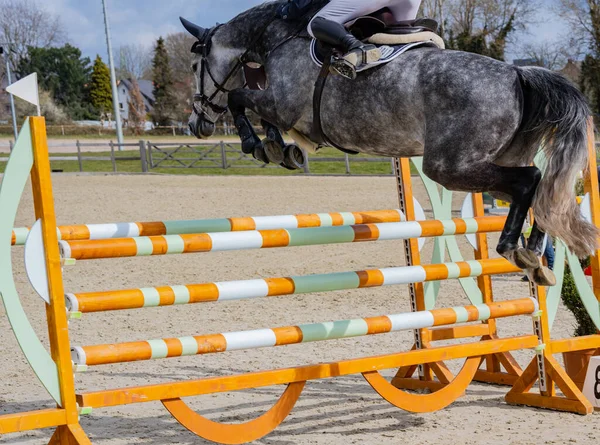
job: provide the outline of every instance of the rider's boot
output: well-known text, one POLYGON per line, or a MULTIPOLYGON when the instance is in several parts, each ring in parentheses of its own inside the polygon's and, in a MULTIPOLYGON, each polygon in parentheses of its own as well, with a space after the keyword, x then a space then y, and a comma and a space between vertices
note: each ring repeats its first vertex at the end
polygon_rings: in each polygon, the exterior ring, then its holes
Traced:
POLYGON ((340 50, 344 55, 340 57, 333 57, 332 62, 331 69, 334 73, 339 74, 349 79, 355 79, 357 75, 357 70, 374 63, 378 61, 382 58, 382 52, 377 46, 364 43, 354 37, 343 25, 321 17, 316 17, 311 24, 311 30, 316 39, 334 47, 340 50))

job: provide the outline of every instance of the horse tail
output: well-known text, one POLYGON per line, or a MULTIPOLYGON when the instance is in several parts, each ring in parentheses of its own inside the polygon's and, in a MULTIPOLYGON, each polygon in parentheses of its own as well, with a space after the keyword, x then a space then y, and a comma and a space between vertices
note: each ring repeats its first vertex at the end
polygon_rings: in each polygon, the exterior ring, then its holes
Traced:
POLYGON ((524 118, 520 131, 528 147, 542 147, 546 158, 543 177, 540 183, 533 202, 534 217, 543 231, 564 241, 570 250, 581 258, 589 256, 597 247, 599 231, 596 227, 586 221, 582 215, 576 201, 575 186, 579 173, 588 171, 588 124, 591 112, 584 95, 569 81, 562 76, 542 68, 517 68, 524 94, 524 118))

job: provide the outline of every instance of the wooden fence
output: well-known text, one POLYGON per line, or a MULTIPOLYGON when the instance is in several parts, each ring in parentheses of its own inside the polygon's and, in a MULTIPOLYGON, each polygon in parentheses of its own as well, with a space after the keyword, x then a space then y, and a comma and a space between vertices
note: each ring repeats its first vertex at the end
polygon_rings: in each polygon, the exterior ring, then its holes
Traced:
MULTIPOLYGON (((100 161, 111 162, 111 168, 113 172, 118 172, 118 163, 122 161, 140 161, 140 172, 146 173, 161 169, 245 169, 249 168, 262 169, 282 168, 274 165, 266 165, 256 160, 250 155, 244 154, 238 145, 223 141, 217 142, 202 142, 187 144, 183 143, 157 143, 141 140, 134 143, 125 143, 120 145, 114 142, 100 143, 75 141, 70 144, 51 145, 50 147, 54 152, 63 148, 69 152, 74 151, 73 155, 51 156, 51 161, 77 162, 79 171, 84 173, 84 162, 91 161, 100 161), (139 153, 134 156, 127 156, 117 155, 120 150, 127 152, 135 151, 139 153), (90 147, 97 150, 105 148, 109 155, 89 151, 90 147)), ((316 163, 340 163, 344 165, 346 175, 356 175, 356 171, 351 171, 354 163, 390 163, 390 176, 393 171, 391 158, 358 157, 340 153, 340 157, 323 157, 317 156, 307 157, 308 161, 303 170, 303 174, 311 174, 310 166, 316 163)), ((0 155, 0 162, 5 162, 8 157, 8 153, 5 158, 0 155)))
MULTIPOLYGON (((239 145, 222 141, 218 142, 176 143, 157 143, 139 140, 138 142, 119 144, 113 142, 103 143, 84 142, 76 141, 70 144, 50 145, 53 151, 63 148, 69 152, 74 151, 73 155, 50 156, 52 161, 78 162, 78 171, 84 172, 84 162, 91 161, 99 161, 110 162, 112 172, 118 172, 118 163, 124 161, 140 161, 140 171, 146 173, 162 169, 245 169, 249 168, 262 169, 282 168, 274 165, 266 165, 245 154, 240 150, 239 145), (107 155, 103 153, 95 154, 91 149, 95 147, 95 151, 106 149, 107 155), (124 151, 128 156, 118 155, 119 151, 124 151), (131 151, 137 152, 132 156, 131 151)), ((319 163, 343 163, 345 168, 345 174, 351 175, 370 176, 352 170, 353 164, 360 163, 390 163, 390 175, 393 174, 393 162, 391 158, 353 156, 340 153, 340 157, 307 156, 308 161, 303 170, 303 174, 312 174, 310 166, 319 163)), ((8 161, 8 153, 4 156, 0 155, 0 163, 8 161)), ((12 150, 12 140, 9 144, 12 150)), ((600 150, 600 144, 596 145, 600 150)))

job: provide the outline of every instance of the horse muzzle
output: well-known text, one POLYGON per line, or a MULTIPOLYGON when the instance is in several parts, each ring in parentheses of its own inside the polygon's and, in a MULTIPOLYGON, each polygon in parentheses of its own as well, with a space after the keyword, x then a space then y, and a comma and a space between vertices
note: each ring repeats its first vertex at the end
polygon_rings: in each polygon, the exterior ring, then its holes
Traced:
POLYGON ((209 120, 205 117, 193 113, 189 121, 189 129, 193 135, 200 139, 208 138, 214 135, 216 128, 215 123, 209 120))

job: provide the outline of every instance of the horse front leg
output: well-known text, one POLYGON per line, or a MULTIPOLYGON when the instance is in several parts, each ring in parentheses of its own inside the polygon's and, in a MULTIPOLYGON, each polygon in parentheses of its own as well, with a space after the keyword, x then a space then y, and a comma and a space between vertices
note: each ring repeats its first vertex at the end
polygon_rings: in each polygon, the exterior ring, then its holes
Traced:
POLYGON ((285 143, 278 126, 292 127, 294 122, 288 123, 275 114, 276 107, 274 98, 269 91, 249 90, 234 90, 229 95, 229 106, 233 116, 236 127, 242 141, 242 149, 244 153, 252 153, 254 157, 267 164, 271 163, 278 164, 290 170, 294 170, 304 167, 306 160, 303 152, 297 145, 285 143), (258 137, 245 113, 248 108, 262 117, 261 123, 267 136, 262 142, 258 137))
POLYGON ((229 92, 228 105, 236 128, 241 141, 241 147, 244 154, 252 154, 254 158, 268 164, 269 160, 266 156, 261 139, 259 138, 246 114, 248 100, 246 96, 247 90, 240 89, 229 92))

